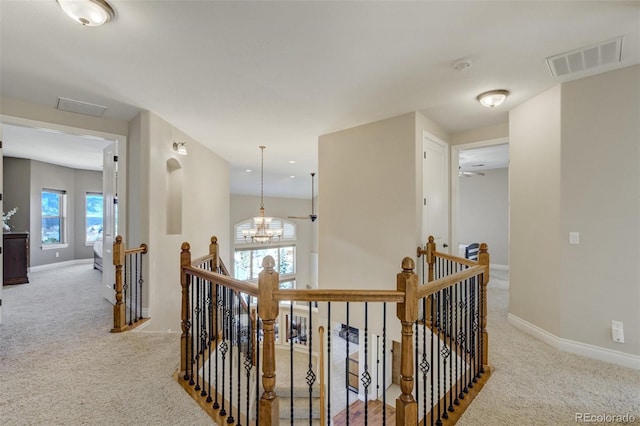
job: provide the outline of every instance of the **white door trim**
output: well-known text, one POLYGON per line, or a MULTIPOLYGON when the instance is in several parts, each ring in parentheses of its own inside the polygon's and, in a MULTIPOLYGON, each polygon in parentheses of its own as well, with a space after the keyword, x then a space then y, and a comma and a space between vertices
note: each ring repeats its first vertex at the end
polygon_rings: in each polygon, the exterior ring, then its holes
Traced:
POLYGON ((450 191, 451 195, 450 204, 450 235, 451 247, 455 248, 452 253, 457 255, 457 249, 459 242, 457 232, 457 227, 459 184, 458 176, 459 166, 459 152, 465 150, 500 145, 509 143, 509 137, 502 137, 504 138, 491 139, 464 144, 451 146, 450 165, 451 176, 450 177, 450 191))

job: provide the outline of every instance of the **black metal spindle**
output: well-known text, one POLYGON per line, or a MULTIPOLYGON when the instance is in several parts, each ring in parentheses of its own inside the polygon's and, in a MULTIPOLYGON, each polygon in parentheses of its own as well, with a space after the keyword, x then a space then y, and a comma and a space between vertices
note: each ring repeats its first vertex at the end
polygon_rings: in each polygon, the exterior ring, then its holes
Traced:
POLYGON ((258 414, 260 403, 260 311, 256 307, 256 371, 256 426, 259 426, 260 420, 258 414))
POLYGON ((222 293, 222 306, 223 310, 222 329, 222 341, 220 345, 220 352, 222 357, 221 362, 222 371, 221 382, 221 387, 222 391, 221 396, 221 403, 220 416, 226 416, 225 401, 225 391, 226 355, 228 348, 227 340, 228 336, 228 322, 230 317, 228 307, 228 289, 223 286, 222 293))
MULTIPOLYGON (((419 356, 419 321, 417 318, 414 324, 415 329, 414 336, 415 341, 414 346, 414 372, 418 373, 419 369, 419 360, 418 362, 419 356)), ((415 400, 419 402, 419 396, 420 390, 416 383, 413 390, 415 400)))
POLYGON ((465 334, 464 342, 465 344, 464 351, 466 363, 464 370, 464 383, 463 394, 469 394, 468 383, 468 375, 470 364, 469 365, 470 357, 470 346, 469 341, 470 337, 469 316, 469 286, 470 284, 469 279, 465 280, 464 289, 464 336, 465 334))
POLYGON ((429 406, 431 414, 431 425, 434 425, 434 386, 434 382, 435 368, 433 368, 433 364, 439 360, 434 360, 434 329, 435 331, 434 323, 435 315, 434 296, 433 294, 429 296, 430 300, 430 317, 431 321, 430 334, 430 356, 432 367, 430 373, 430 406, 429 406))
POLYGON ((349 338, 350 334, 349 313, 349 302, 346 302, 346 322, 347 332, 346 337, 347 335, 346 344, 346 357, 345 355, 346 361, 345 375, 346 389, 346 425, 349 426, 349 411, 350 399, 349 376, 349 344, 350 340, 349 338))
POLYGON ((427 324, 431 324, 426 317, 427 313, 427 297, 422 298, 422 299, 423 316, 422 339, 422 360, 420 366, 422 374, 423 386, 423 418, 426 423, 427 415, 427 375, 430 368, 429 362, 427 360, 427 351, 426 344, 427 340, 426 336, 427 328, 427 324))
POLYGON ((195 362, 196 366, 195 370, 196 380, 195 390, 198 391, 200 390, 200 373, 199 375, 200 368, 199 364, 201 352, 201 329, 200 323, 201 319, 200 314, 200 305, 201 297, 200 293, 201 289, 201 280, 198 276, 196 279, 196 288, 195 290, 196 296, 194 308, 195 320, 194 336, 192 337, 195 342, 196 346, 196 350, 194 353, 195 362))
MULTIPOLYGON (((332 333, 331 320, 331 302, 327 302, 327 327, 328 331, 327 348, 327 356, 329 368, 327 370, 327 389, 331 390, 331 372, 333 363, 331 353, 331 337, 332 333)), ((331 397, 329 392, 329 397, 327 400, 327 421, 330 425, 331 421, 331 397)))
POLYGON ((364 389, 365 398, 364 405, 364 417, 365 425, 369 424, 368 423, 368 389, 371 381, 370 375, 368 369, 368 302, 365 302, 365 318, 364 341, 364 369, 361 381, 363 385, 364 389))
POLYGON ((382 409, 383 417, 383 426, 386 425, 386 317, 387 319, 386 310, 386 301, 383 304, 383 392, 382 390, 383 396, 383 405, 382 409))
POLYGON ((290 301, 290 308, 289 323, 288 327, 289 331, 289 336, 290 352, 289 356, 290 364, 289 362, 290 376, 290 422, 292 426, 294 422, 294 359, 293 361, 294 353, 294 340, 293 301, 290 301))
POLYGON ((455 356, 456 352, 454 351, 453 322, 453 307, 455 301, 453 295, 453 288, 449 286, 448 291, 449 301, 448 305, 449 311, 448 315, 449 325, 449 333, 448 333, 450 353, 452 358, 449 361, 449 385, 450 389, 449 394, 449 405, 448 409, 450 413, 454 411, 453 400, 453 390, 454 386, 453 377, 453 363, 455 356))
POLYGON ((133 269, 133 268, 130 256, 127 256, 125 262, 126 263, 128 259, 129 267, 129 282, 128 280, 129 288, 129 325, 132 325, 133 321, 132 322, 133 312, 133 300, 134 286, 132 277, 133 269))
MULTIPOLYGON (((450 353, 447 344, 446 330, 448 321, 448 310, 447 312, 448 297, 447 288, 440 291, 443 297, 441 309, 442 313, 442 329, 439 334, 443 344, 442 346, 441 353, 443 360, 443 396, 442 419, 448 419, 447 404, 446 405, 447 377, 447 360, 450 353)), ((449 265, 447 261, 447 272, 449 265)))
POLYGON ((140 256, 140 273, 139 280, 140 294, 139 307, 140 319, 143 319, 142 311, 143 287, 144 283, 143 272, 143 262, 144 256, 142 253, 140 256))
POLYGON ((243 329, 241 307, 241 300, 242 294, 236 291, 236 301, 237 299, 236 308, 237 315, 236 326, 236 335, 238 336, 237 359, 237 416, 237 426, 241 426, 241 378, 242 356, 243 333, 243 329))
POLYGON ((308 349, 308 369, 306 377, 307 382, 309 389, 309 425, 312 425, 313 416, 312 397, 313 389, 313 385, 316 379, 316 375, 313 370, 312 357, 312 330, 313 332, 312 323, 312 302, 308 302, 308 306, 309 324, 307 335, 308 349))
POLYGON ((197 287, 196 280, 193 276, 190 281, 190 285, 191 291, 190 290, 191 299, 190 312, 191 316, 190 325, 191 332, 190 345, 190 355, 189 353, 190 371, 191 371, 189 384, 192 386, 195 385, 194 375, 195 351, 195 337, 194 335, 197 328, 192 327, 195 325, 194 310, 196 298, 195 292, 197 287))
POLYGON ((251 370, 253 366, 253 361, 252 357, 253 349, 253 324, 250 312, 252 301, 252 296, 248 294, 247 313, 246 338, 247 338, 247 350, 245 354, 244 365, 246 377, 246 415, 245 417, 247 425, 250 425, 250 380, 251 370))
POLYGON ((214 365, 214 375, 215 385, 214 387, 215 391, 213 408, 217 410, 220 406, 218 400, 219 389, 218 382, 218 366, 220 339, 219 332, 219 310, 221 309, 222 301, 219 289, 219 284, 215 284, 215 310, 214 329, 215 341, 216 345, 214 365))
POLYGON ((139 274, 138 265, 139 267, 138 262, 140 256, 137 252, 134 256, 135 260, 135 273, 134 275, 135 279, 134 283, 135 287, 135 303, 133 311, 135 315, 134 316, 134 322, 138 322, 138 318, 139 314, 138 309, 139 284, 138 279, 139 274))
POLYGON ((460 310, 458 295, 458 290, 460 283, 456 283, 454 287, 454 305, 455 307, 454 314, 455 342, 457 350, 456 351, 457 355, 455 358, 455 388, 452 388, 452 392, 455 393, 454 405, 459 405, 459 380, 460 376, 459 371, 460 358, 461 354, 460 336, 458 331, 459 329, 458 316, 459 308, 460 310))
POLYGON ((436 423, 438 426, 442 425, 441 414, 442 413, 441 406, 441 376, 440 347, 441 317, 441 313, 440 292, 435 293, 436 297, 436 306, 437 314, 436 312, 437 332, 436 342, 437 344, 437 350, 436 354, 437 358, 437 387, 438 391, 437 396, 437 411, 438 417, 436 423))
POLYGON ((235 299, 235 292, 229 289, 229 306, 228 311, 230 340, 229 349, 229 415, 227 419, 228 424, 234 423, 233 410, 232 401, 233 403, 233 359, 234 337, 237 345, 237 333, 234 332, 235 328, 235 311, 234 307, 235 299))
POLYGON ((480 345, 480 357, 479 374, 481 375, 485 372, 484 367, 483 359, 484 353, 484 341, 482 325, 482 319, 486 317, 487 312, 485 312, 485 299, 487 296, 485 292, 486 287, 484 285, 484 275, 480 275, 478 279, 479 281, 480 307, 480 324, 481 328, 480 345))
POLYGON ((213 324, 212 325, 213 318, 213 311, 214 307, 213 294, 213 283, 210 281, 208 281, 207 292, 208 293, 207 300, 207 311, 208 331, 209 335, 208 342, 208 350, 207 369, 208 377, 207 395, 206 403, 212 403, 211 390, 211 386, 212 354, 213 324))
POLYGON ((471 325, 470 323, 472 335, 471 346, 471 366, 470 375, 469 388, 473 388, 475 380, 475 368, 476 364, 475 360, 476 352, 477 326, 476 317, 477 319, 476 306, 476 293, 475 288, 476 282, 475 277, 471 277, 471 292, 470 296, 471 310, 471 325))

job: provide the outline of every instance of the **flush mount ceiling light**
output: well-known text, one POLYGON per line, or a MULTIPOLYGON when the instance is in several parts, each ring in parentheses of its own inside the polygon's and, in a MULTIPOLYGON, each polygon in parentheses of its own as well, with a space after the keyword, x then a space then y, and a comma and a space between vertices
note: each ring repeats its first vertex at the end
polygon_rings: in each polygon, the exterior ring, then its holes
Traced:
POLYGON ((509 94, 509 90, 493 90, 482 93, 477 96, 477 100, 485 107, 490 108, 494 108, 502 104, 506 99, 509 94))
POLYGON ((105 0, 56 0, 65 13, 74 20, 85 26, 94 27, 102 25, 114 18, 115 14, 114 10, 105 0))
POLYGON ((173 145, 173 150, 177 152, 180 155, 188 155, 188 152, 186 146, 186 142, 174 142, 173 145))

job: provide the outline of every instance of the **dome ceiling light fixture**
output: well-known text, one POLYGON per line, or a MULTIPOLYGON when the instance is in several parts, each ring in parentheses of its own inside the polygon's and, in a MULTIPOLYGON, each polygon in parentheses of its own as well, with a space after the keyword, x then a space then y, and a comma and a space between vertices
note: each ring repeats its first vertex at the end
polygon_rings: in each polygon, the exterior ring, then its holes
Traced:
POLYGON ((78 22, 84 26, 95 27, 100 26, 112 20, 115 16, 114 9, 104 0, 57 0, 57 2, 66 14, 75 21, 78 22))
POLYGON ((482 93, 476 97, 482 106, 492 109, 502 104, 506 99, 510 93, 508 90, 504 90, 493 90, 482 93))

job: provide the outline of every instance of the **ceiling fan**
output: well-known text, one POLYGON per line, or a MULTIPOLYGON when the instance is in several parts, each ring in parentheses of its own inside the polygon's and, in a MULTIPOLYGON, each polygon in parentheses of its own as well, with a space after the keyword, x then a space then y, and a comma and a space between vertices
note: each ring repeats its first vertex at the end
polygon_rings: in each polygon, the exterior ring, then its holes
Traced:
POLYGON ((485 173, 481 172, 467 171, 459 171, 459 176, 467 177, 480 176, 485 176, 485 173))
POLYGON ((485 173, 483 172, 471 171, 463 171, 462 172, 461 167, 459 167, 459 177, 466 177, 481 176, 485 176, 485 173))
POLYGON ((311 173, 312 181, 312 192, 311 200, 312 206, 312 212, 310 215, 306 216, 289 216, 286 218, 291 219, 309 219, 313 222, 319 217, 315 214, 314 199, 315 195, 314 193, 314 189, 315 173, 311 173))

